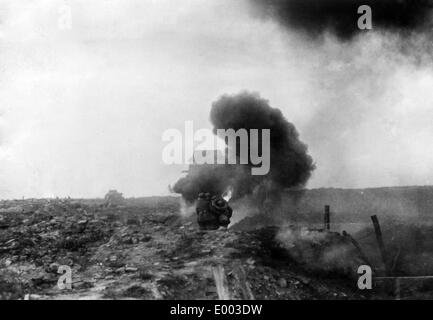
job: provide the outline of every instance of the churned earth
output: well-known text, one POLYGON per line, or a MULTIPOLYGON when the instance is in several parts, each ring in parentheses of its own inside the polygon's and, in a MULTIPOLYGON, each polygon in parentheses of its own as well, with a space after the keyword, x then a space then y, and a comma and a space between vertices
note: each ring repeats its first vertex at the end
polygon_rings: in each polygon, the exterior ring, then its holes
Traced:
MULTIPOLYGON (((181 217, 178 198, 172 197, 129 199, 122 205, 107 205, 101 200, 80 200, 66 199, 1 201, 0 206, 0 299, 218 299, 222 293, 217 290, 218 276, 230 299, 362 299, 391 297, 384 292, 375 290, 368 294, 357 287, 356 270, 334 267, 333 263, 326 268, 311 267, 291 252, 291 247, 276 239, 286 236, 278 228, 270 226, 248 230, 237 228, 204 232, 199 230, 193 216, 181 217), (71 288, 62 289, 58 286, 60 266, 71 267, 71 288)), ((321 251, 321 247, 337 243, 346 244, 338 234, 331 233, 309 244, 308 252, 321 251)), ((355 251, 350 251, 349 256, 353 257, 355 266, 359 262, 355 251)), ((297 247, 297 242, 290 242, 292 246, 297 247)))

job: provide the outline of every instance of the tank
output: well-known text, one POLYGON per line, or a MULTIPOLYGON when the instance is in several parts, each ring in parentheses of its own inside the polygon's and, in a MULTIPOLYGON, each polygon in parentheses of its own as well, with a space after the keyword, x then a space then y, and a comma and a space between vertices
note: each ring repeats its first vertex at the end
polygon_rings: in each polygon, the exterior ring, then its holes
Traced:
POLYGON ((230 223, 230 219, 232 215, 232 209, 229 205, 227 201, 220 196, 212 196, 208 193, 200 193, 197 200, 196 207, 197 219, 200 229, 205 230, 215 230, 221 227, 227 228, 230 223))

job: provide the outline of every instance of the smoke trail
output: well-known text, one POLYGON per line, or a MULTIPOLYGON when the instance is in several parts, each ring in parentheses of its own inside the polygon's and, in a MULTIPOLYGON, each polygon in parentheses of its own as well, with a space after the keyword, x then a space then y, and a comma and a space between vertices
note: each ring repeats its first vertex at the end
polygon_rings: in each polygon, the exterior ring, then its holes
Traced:
POLYGON ((414 32, 425 32, 431 29, 433 1, 429 0, 250 0, 260 16, 267 18, 275 19, 282 25, 287 28, 296 30, 313 38, 317 38, 321 36, 326 32, 330 32, 343 41, 351 40, 359 31, 357 23, 359 17, 358 8, 363 5, 369 5, 372 11, 373 29, 386 30, 404 36, 409 36, 414 32))
POLYGON ((193 201, 199 192, 208 192, 212 194, 221 194, 231 185, 234 189, 233 199, 236 199, 252 193, 263 194, 263 189, 274 193, 285 188, 304 186, 310 177, 314 168, 313 159, 307 154, 307 146, 299 140, 299 135, 294 125, 286 120, 281 111, 270 106, 268 101, 260 97, 258 93, 242 92, 235 95, 224 95, 214 102, 210 114, 210 119, 214 127, 214 133, 218 129, 232 129, 236 131, 240 129, 270 129, 270 169, 267 175, 251 175, 251 163, 240 165, 222 165, 218 166, 202 165, 189 172, 187 176, 182 178, 174 185, 173 190, 181 194, 187 201, 193 201))

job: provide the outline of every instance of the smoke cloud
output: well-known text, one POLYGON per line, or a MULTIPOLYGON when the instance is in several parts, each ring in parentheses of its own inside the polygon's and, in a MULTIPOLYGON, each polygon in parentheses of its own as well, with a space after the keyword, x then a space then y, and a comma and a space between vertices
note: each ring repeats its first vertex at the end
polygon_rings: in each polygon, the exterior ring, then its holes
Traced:
MULTIPOLYGON (((304 187, 315 167, 312 158, 307 151, 307 145, 300 140, 298 132, 293 124, 288 122, 280 110, 270 106, 268 101, 260 97, 259 93, 242 92, 235 95, 224 95, 212 104, 210 119, 214 127, 214 133, 219 129, 235 129, 233 130, 246 129, 270 129, 270 169, 267 175, 251 175, 252 163, 241 165, 222 165, 218 166, 202 165, 189 172, 187 176, 180 179, 174 186, 173 190, 189 201, 193 201, 197 196, 199 192, 208 192, 212 194, 221 194, 230 186, 234 187, 234 199, 238 198, 254 192, 261 194, 263 190, 279 191, 285 188, 304 187)), ((237 141, 237 153, 239 150, 239 141, 237 141)), ((259 144, 259 153, 262 148, 259 144)))
POLYGON ((314 38, 322 36, 325 32, 329 32, 333 34, 343 41, 352 39, 358 33, 363 30, 358 29, 357 22, 359 17, 358 8, 363 5, 369 5, 372 11, 374 29, 386 30, 397 33, 403 36, 408 36, 413 32, 425 31, 431 28, 431 22, 433 2, 429 0, 323 0, 319 1, 315 0, 251 0, 254 6, 258 11, 259 15, 266 18, 276 19, 282 25, 290 29, 294 29, 314 38))
POLYGON ((425 121, 433 97, 426 89, 432 85, 432 43, 433 36, 432 1, 403 1, 382 0, 372 1, 342 0, 280 0, 249 0, 250 7, 254 9, 256 20, 279 29, 288 63, 287 69, 297 76, 293 81, 301 88, 301 93, 282 93, 300 113, 290 111, 309 147, 318 167, 308 186, 313 187, 331 186, 344 188, 382 186, 431 184, 430 174, 432 157, 428 151, 428 138, 432 133, 425 121), (359 30, 357 26, 358 15, 357 10, 360 5, 369 5, 372 10, 373 30, 359 30), (296 114, 302 114, 302 118, 296 118, 296 114))

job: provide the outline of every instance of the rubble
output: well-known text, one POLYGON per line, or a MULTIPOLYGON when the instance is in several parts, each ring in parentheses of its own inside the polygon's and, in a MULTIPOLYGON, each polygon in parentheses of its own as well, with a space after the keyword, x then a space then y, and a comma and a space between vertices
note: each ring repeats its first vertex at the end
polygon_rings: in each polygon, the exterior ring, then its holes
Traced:
POLYGON ((353 280, 342 272, 340 278, 330 280, 296 260, 278 239, 279 228, 268 227, 251 230, 230 230, 200 231, 194 219, 182 217, 176 213, 179 209, 177 201, 168 202, 161 206, 135 200, 126 202, 121 208, 106 207, 103 201, 93 201, 62 199, 48 200, 31 200, 0 202, 2 225, 9 226, 0 230, 0 299, 218 299, 212 268, 222 265, 231 297, 235 299, 255 298, 260 299, 358 299, 365 298, 362 292, 357 291, 353 280), (60 275, 58 271, 61 266, 71 267, 72 289, 61 290, 57 285, 60 275), (9 204, 14 210, 8 210, 9 204))

